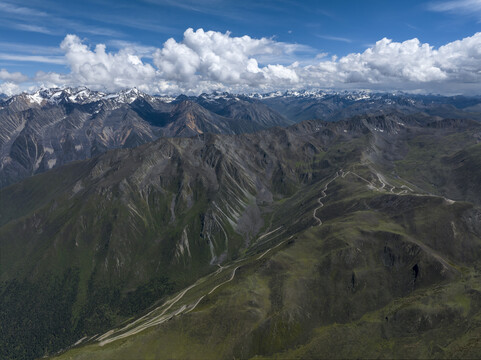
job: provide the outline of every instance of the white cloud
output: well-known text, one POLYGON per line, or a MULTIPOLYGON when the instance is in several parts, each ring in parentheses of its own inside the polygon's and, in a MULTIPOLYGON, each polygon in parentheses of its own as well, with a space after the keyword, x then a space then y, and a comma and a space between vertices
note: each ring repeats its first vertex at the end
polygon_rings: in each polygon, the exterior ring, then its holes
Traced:
POLYGON ((328 35, 317 35, 317 37, 327 40, 343 42, 347 43, 351 43, 352 41, 351 39, 343 37, 332 36, 328 35))
POLYGON ((455 12, 466 13, 481 12, 481 0, 453 0, 449 1, 431 3, 429 6, 430 9, 434 11, 445 12, 455 12))
POLYGON ((418 39, 413 39, 400 43, 384 38, 361 54, 357 53, 348 55, 339 59, 336 63, 336 72, 340 78, 339 80, 346 82, 362 82, 373 83, 386 82, 392 80, 406 82, 420 82, 444 80, 446 76, 437 64, 435 52, 429 44, 421 44, 418 39))
POLYGON ((22 90, 20 88, 17 84, 10 82, 5 82, 0 84, 0 94, 4 94, 8 96, 10 96, 18 93, 22 90))
POLYGON ((11 27, 13 27, 19 30, 31 32, 46 34, 52 35, 53 33, 52 31, 42 26, 35 25, 31 24, 25 24, 17 23, 19 24, 15 24, 11 27))
MULTIPOLYGON (((101 89, 116 90, 129 87, 147 88, 151 86, 157 71, 149 64, 144 64, 140 57, 127 49, 122 49, 115 53, 108 53, 104 44, 98 44, 93 51, 86 45, 75 35, 67 35, 59 47, 65 52, 65 58, 71 70, 69 82, 73 84, 81 84, 96 89, 101 89)), ((39 74, 45 78, 46 74, 39 74)), ((50 77, 55 77, 55 74, 51 74, 50 77)))
POLYGON ((128 51, 143 57, 152 58, 153 54, 157 49, 156 47, 152 46, 146 46, 139 43, 126 41, 122 40, 113 40, 108 42, 108 45, 118 49, 125 49, 128 51))
POLYGON ((34 55, 14 54, 0 53, 0 60, 8 60, 24 62, 34 62, 54 64, 65 64, 65 59, 61 56, 34 55))
POLYGON ((4 51, 20 53, 37 54, 60 54, 62 53, 61 49, 57 46, 49 46, 35 45, 31 43, 27 44, 28 43, 17 43, 0 41, 0 48, 4 51))
POLYGON ((51 72, 46 73, 42 71, 36 73, 34 80, 41 88, 63 87, 75 85, 79 85, 82 83, 76 83, 72 81, 72 76, 69 74, 62 74, 51 72))
POLYGON ((47 17, 48 15, 47 13, 30 8, 15 5, 3 2, 1 2, 0 5, 0 9, 2 12, 9 13, 9 14, 24 17, 47 17))
POLYGON ((473 19, 473 18, 478 20, 478 23, 481 22, 481 0, 449 0, 451 1, 432 2, 428 5, 428 9, 432 11, 438 12, 442 12, 452 14, 460 17, 464 21, 473 19))
POLYGON ((19 72, 10 72, 5 69, 0 69, 0 94, 5 94, 9 96, 16 94, 22 91, 22 87, 19 85, 28 81, 29 79, 27 76, 19 72))
MULTIPOLYGON (((410 90, 449 93, 481 93, 481 33, 436 48, 415 38, 398 43, 385 38, 368 47, 363 53, 352 53, 340 58, 324 54, 312 55, 309 65, 302 65, 294 60, 299 52, 307 53, 305 46, 280 42, 270 38, 255 39, 248 36, 235 37, 228 33, 187 29, 181 41, 170 38, 158 49, 127 43, 115 43, 120 49, 115 52, 108 52, 105 45, 99 44, 92 49, 75 35, 67 35, 59 47, 65 53, 61 59, 71 68, 68 74, 38 72, 33 81, 44 86, 81 85, 108 91, 113 91, 134 86, 151 93, 196 93, 223 90, 235 92, 263 91, 306 88, 329 88, 344 89, 367 88, 382 90, 410 90), (288 58, 292 60, 286 63, 275 60, 288 58)), ((19 81, 4 75, 3 81, 19 81)))
MULTIPOLYGON (((338 59, 335 58, 329 61, 322 61, 316 65, 302 69, 302 77, 312 86, 353 87, 353 86, 370 87, 389 90, 394 89, 406 90, 423 88, 427 91, 446 91, 450 89, 461 92, 463 88, 471 91, 474 86, 466 84, 479 84, 481 77, 481 32, 470 37, 447 44, 436 49, 428 44, 422 44, 417 38, 401 42, 397 42, 384 38, 362 53, 353 53, 338 59)), ((477 85, 477 92, 481 92, 481 86, 477 85)))
POLYGON ((255 39, 248 36, 238 37, 232 37, 229 32, 224 33, 209 31, 186 29, 182 42, 178 42, 172 38, 167 41, 162 49, 157 50, 154 56, 154 64, 158 67, 160 74, 164 79, 177 81, 186 86, 206 81, 220 84, 224 86, 243 87, 259 87, 274 81, 287 84, 298 81, 297 75, 287 67, 275 64, 264 66, 259 66, 258 59, 281 57, 295 52, 300 46, 275 41, 267 38, 255 39))
POLYGON ((17 72, 11 73, 4 69, 0 69, 0 80, 13 82, 15 83, 19 83, 24 82, 28 80, 28 77, 23 74, 19 72, 17 72))

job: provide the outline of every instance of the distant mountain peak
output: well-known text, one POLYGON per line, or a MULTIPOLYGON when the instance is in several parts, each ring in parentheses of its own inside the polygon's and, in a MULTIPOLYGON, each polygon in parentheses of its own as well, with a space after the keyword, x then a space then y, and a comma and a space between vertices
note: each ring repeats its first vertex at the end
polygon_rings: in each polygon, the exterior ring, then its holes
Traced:
POLYGON ((285 97, 288 98, 316 98, 320 99, 324 98, 328 96, 338 95, 355 100, 360 100, 369 98, 373 93, 369 90, 343 91, 328 90, 316 89, 306 90, 308 89, 302 89, 300 90, 274 91, 267 93, 256 93, 246 94, 247 97, 260 99, 277 98, 285 97))
MULTIPOLYGON (((24 93, 14 96, 19 99, 25 99, 30 105, 37 106, 42 106, 48 104, 73 103, 80 104, 86 104, 103 100, 112 100, 117 102, 130 104, 139 98, 148 98, 151 96, 135 88, 123 90, 116 93, 108 93, 92 90, 84 86, 80 87, 50 88, 45 88, 39 89, 32 93, 24 93)), ((173 99, 165 98, 168 101, 173 99)))
POLYGON ((134 87, 130 89, 124 90, 112 95, 115 95, 111 98, 116 98, 118 102, 130 104, 140 98, 145 98, 150 96, 146 94, 134 87))
POLYGON ((25 93, 19 95, 22 96, 33 105, 57 104, 64 103, 82 103, 80 104, 88 103, 100 100, 105 94, 101 92, 94 91, 82 86, 74 88, 70 87, 62 88, 46 88, 40 89, 30 94, 25 93))

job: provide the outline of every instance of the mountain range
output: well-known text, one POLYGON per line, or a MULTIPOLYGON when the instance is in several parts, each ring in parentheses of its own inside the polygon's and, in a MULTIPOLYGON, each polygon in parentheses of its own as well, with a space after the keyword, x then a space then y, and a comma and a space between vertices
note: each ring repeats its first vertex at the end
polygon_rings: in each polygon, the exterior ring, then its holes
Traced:
POLYGON ((90 158, 111 149, 134 147, 161 137, 188 137, 204 133, 233 134, 253 132, 275 126, 286 126, 303 120, 314 119, 333 121, 364 113, 386 113, 397 111, 408 114, 424 113, 430 115, 454 118, 467 118, 481 120, 481 98, 428 96, 402 94, 380 94, 368 92, 333 92, 311 91, 240 95, 225 93, 203 94, 199 96, 151 96, 136 89, 127 90, 114 94, 108 94, 83 88, 42 89, 32 94, 25 93, 0 100, 0 187, 6 186, 31 175, 77 160, 90 158))
POLYGON ((192 136, 206 132, 228 134, 251 132, 278 125, 284 126, 292 123, 286 118, 257 101, 248 101, 223 99, 206 108, 188 99, 175 99, 149 96, 135 89, 108 95, 83 88, 73 89, 67 88, 42 90, 32 94, 21 94, 0 102, 0 186, 6 186, 33 174, 45 171, 72 161, 90 158, 113 148, 125 148, 134 147, 161 137, 192 136))
POLYGON ((67 359, 166 358, 444 358, 477 357, 481 352, 481 285, 479 272, 481 249, 481 125, 478 121, 480 99, 361 93, 278 93, 259 95, 205 94, 195 97, 160 98, 132 90, 110 95, 83 89, 56 89, 12 97, 1 103, 0 122, 7 130, 2 133, 2 179, 0 219, 0 357, 8 359, 48 357, 67 359))

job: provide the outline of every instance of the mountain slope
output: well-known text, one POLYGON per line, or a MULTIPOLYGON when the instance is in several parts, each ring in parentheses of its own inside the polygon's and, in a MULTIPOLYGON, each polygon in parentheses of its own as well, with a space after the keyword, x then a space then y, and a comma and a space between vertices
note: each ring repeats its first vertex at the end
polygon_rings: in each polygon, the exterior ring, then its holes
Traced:
POLYGON ((294 92, 248 95, 236 95, 225 93, 203 94, 197 97, 181 95, 175 98, 149 95, 134 89, 122 91, 116 94, 107 94, 83 88, 42 89, 32 94, 21 94, 0 101, 0 187, 14 183, 28 176, 77 160, 88 159, 110 149, 135 147, 163 136, 194 136, 207 132, 229 134, 249 133, 276 126, 287 126, 298 121, 316 119, 335 121, 366 113, 390 114, 394 112, 448 118, 481 120, 479 109, 481 101, 478 97, 450 97, 360 92, 294 92))
MULTIPOLYGON (((4 314, 2 356, 9 358, 11 349, 21 348, 25 353, 15 353, 15 357, 41 355, 44 348, 56 349, 83 334, 102 330, 142 310, 167 291, 181 288, 215 268, 218 263, 238 257, 263 226, 260 207, 268 208, 273 200, 291 192, 298 180, 279 156, 283 137, 289 136, 280 129, 268 144, 262 144, 262 134, 238 138, 209 136, 189 139, 166 139, 131 150, 118 151, 87 162, 76 163, 28 179, 1 192, 0 269, 2 309, 10 309, 4 314), (31 298, 44 307, 50 300, 49 295, 60 293, 69 294, 66 298, 58 298, 54 308, 46 307, 41 310, 30 305, 31 298), (25 335, 26 324, 32 318, 37 318, 37 342, 25 335), (12 300, 22 309, 33 309, 34 313, 12 311, 12 300), (265 150, 252 157, 255 144, 265 150), (52 309, 65 321, 61 322, 51 314, 52 309), (261 170, 266 163, 271 170, 265 173, 261 170)), ((306 155, 287 151, 286 158, 301 159, 306 155)))
POLYGON ((147 95, 135 89, 114 94, 105 94, 84 88, 73 89, 68 88, 43 90, 32 94, 22 94, 0 102, 0 188, 32 175, 77 160, 87 159, 114 148, 131 148, 154 140, 162 136, 193 136, 207 132, 213 133, 236 134, 256 131, 274 126, 291 124, 285 118, 264 106, 243 102, 235 113, 217 114, 191 101, 180 101, 147 95))
POLYGON ((107 359, 121 356, 139 358, 159 357, 182 358, 315 358, 378 357, 389 358, 459 356, 455 348, 463 343, 465 354, 479 353, 475 343, 465 342, 466 328, 471 329, 467 339, 479 332, 479 324, 474 318, 479 316, 481 302, 479 283, 467 269, 479 254, 479 235, 470 234, 463 216, 472 208, 465 204, 448 205, 443 199, 390 195, 388 191, 368 190, 364 182, 352 173, 330 182, 325 191, 324 208, 316 214, 324 222, 320 227, 314 222, 310 228, 290 236, 281 236, 274 240, 279 246, 266 253, 264 248, 244 261, 225 266, 218 275, 198 282, 196 286, 175 296, 185 295, 165 312, 168 303, 131 326, 123 326, 68 352, 59 358, 89 359, 107 359), (472 247, 463 254, 452 255, 448 245, 453 239, 450 222, 458 228, 457 245, 472 247), (423 218, 423 227, 417 230, 413 226, 423 212, 431 212, 435 208, 437 213, 429 218, 423 218), (447 228, 436 228, 439 221, 446 222, 447 228), (395 216, 400 206, 403 210, 403 217, 395 216), (349 201, 344 200, 346 195, 354 195, 349 201), (434 239, 440 235, 445 244, 434 239))
POLYGON ((279 92, 252 96, 295 122, 312 119, 320 119, 330 121, 335 121, 364 113, 383 113, 400 112, 407 114, 425 113, 431 116, 440 116, 444 118, 467 118, 481 121, 481 114, 479 110, 480 98, 459 96, 447 97, 432 95, 426 95, 379 93, 373 93, 368 91, 346 92, 300 91, 302 92, 288 91, 284 93, 279 92))
POLYGON ((280 126, 285 126, 293 123, 294 122, 270 108, 260 101, 246 96, 238 95, 234 95, 226 93, 220 94, 215 93, 211 94, 203 94, 197 97, 191 97, 190 100, 196 102, 205 108, 215 113, 226 117, 251 121, 257 124, 269 127, 273 125, 280 126))
POLYGON ((434 157, 433 166, 452 168, 467 146, 477 147, 479 128, 476 123, 397 114, 359 117, 335 123, 315 121, 243 135, 202 135, 192 138, 162 139, 136 148, 112 151, 91 160, 74 163, 27 179, 0 191, 0 268, 2 321, 0 325, 2 358, 31 358, 65 348, 81 339, 85 345, 65 353, 66 358, 150 357, 170 358, 281 356, 306 356, 329 345, 325 358, 342 353, 345 335, 353 331, 359 344, 364 344, 364 328, 372 332, 365 357, 401 355, 435 357, 441 353, 429 344, 434 337, 442 350, 451 338, 463 344, 462 325, 467 321, 476 329, 475 317, 478 310, 477 262, 481 251, 479 203, 480 190, 474 187, 478 173, 452 187, 422 188, 427 182, 420 171, 412 172, 402 162, 434 157), (450 146, 417 146, 419 139, 431 138, 450 146), (411 329, 413 317, 426 324, 411 329), (28 330, 34 317, 36 341, 28 330), (407 334, 423 338, 417 346, 407 334), (335 342, 324 337, 339 334, 335 342), (383 347, 385 336, 391 345, 383 347), (141 313, 147 316, 133 322, 141 313))

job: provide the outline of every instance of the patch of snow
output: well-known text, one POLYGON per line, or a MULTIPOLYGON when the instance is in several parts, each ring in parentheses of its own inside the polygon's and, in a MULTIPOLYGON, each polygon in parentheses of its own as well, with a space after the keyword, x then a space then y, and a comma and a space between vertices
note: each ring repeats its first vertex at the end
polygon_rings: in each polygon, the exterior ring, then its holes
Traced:
POLYGON ((42 162, 44 154, 42 154, 36 161, 34 165, 34 170, 36 171, 39 167, 41 162, 42 162))
POLYGON ((35 94, 27 95, 27 97, 30 102, 30 103, 35 104, 41 105, 44 99, 43 98, 38 92, 33 93, 35 94))
POLYGON ((165 96, 160 96, 157 98, 163 102, 168 103, 170 103, 175 100, 175 97, 165 96))
POLYGON ((54 159, 49 159, 47 162, 48 168, 51 169, 54 167, 57 161, 57 159, 53 158, 54 159))

